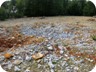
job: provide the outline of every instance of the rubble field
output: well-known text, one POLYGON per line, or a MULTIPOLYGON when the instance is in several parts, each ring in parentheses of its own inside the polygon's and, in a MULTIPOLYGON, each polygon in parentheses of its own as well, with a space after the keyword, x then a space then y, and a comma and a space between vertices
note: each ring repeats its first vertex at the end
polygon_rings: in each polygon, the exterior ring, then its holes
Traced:
POLYGON ((0 64, 6 71, 11 72, 88 72, 92 70, 96 63, 96 40, 92 38, 92 35, 96 36, 96 29, 93 25, 96 23, 96 19, 95 18, 91 18, 89 17, 84 19, 84 21, 81 20, 85 17, 70 17, 69 16, 69 21, 65 21, 67 20, 67 16, 66 18, 62 17, 49 18, 45 17, 44 19, 40 17, 38 18, 27 18, 25 22, 23 20, 19 19, 15 21, 14 19, 12 23, 18 21, 16 24, 12 25, 10 20, 9 21, 2 22, 1 21, 0 30, 0 64), (89 24, 88 25, 80 24, 85 22, 89 24), (6 24, 8 22, 9 24, 9 26, 6 24), (92 23, 92 26, 90 26, 90 23, 92 23), (79 18, 80 18, 80 20, 78 19, 79 18), (5 25, 2 24, 4 24, 5 22, 5 25))

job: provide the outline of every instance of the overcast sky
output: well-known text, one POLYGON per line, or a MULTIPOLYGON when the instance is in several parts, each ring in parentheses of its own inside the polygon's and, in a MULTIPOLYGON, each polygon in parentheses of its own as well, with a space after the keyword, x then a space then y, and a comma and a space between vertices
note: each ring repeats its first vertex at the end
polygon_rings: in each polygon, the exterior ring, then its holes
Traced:
MULTIPOLYGON (((0 7, 1 5, 4 1, 7 1, 5 0, 0 0, 0 7)), ((95 5, 96 7, 96 0, 89 0, 92 1, 95 5)))

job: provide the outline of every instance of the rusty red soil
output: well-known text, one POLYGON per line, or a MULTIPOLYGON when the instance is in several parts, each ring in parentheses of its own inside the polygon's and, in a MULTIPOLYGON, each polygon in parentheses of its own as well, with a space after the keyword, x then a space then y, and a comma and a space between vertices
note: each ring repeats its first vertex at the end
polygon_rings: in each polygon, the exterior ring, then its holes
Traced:
POLYGON ((8 31, 6 28, 5 32, 0 34, 0 52, 2 52, 5 51, 11 48, 17 48, 17 47, 20 47, 24 45, 32 44, 33 43, 37 44, 41 42, 44 41, 44 38, 41 37, 36 37, 36 36, 24 36, 24 35, 20 34, 20 32, 18 31, 18 29, 14 27, 12 28, 13 29, 13 31, 8 31), (10 33, 6 35, 6 33, 10 33), (7 31, 8 31, 8 32, 7 31))

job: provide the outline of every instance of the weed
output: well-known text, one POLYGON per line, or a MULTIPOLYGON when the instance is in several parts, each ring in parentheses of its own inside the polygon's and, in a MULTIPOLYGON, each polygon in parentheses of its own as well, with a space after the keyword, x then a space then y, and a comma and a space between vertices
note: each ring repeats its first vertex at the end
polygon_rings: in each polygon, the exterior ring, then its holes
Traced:
POLYGON ((96 41, 96 35, 93 35, 91 36, 94 41, 96 41))

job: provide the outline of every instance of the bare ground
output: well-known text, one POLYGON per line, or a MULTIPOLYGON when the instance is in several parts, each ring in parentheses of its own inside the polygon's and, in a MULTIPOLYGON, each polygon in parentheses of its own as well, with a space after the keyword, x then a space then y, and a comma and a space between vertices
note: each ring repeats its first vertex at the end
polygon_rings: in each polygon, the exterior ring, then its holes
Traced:
POLYGON ((44 22, 51 22, 55 23, 53 22, 62 23, 75 24, 79 24, 88 26, 92 28, 95 28, 96 30, 96 18, 95 17, 91 17, 77 16, 59 16, 55 17, 46 17, 43 19, 40 17, 35 17, 25 18, 15 19, 11 19, 4 21, 0 21, 0 25, 8 26, 12 26, 24 24, 32 24, 36 22, 38 22, 38 23, 43 21, 44 22), (88 20, 90 19, 95 19, 92 21, 88 20))
POLYGON ((4 69, 10 71, 10 72, 14 72, 16 69, 20 71, 18 72, 24 72, 24 68, 25 69, 31 70, 28 72, 36 72, 40 71, 41 72, 45 72, 47 69, 47 72, 69 72, 75 71, 76 72, 87 72, 93 68, 93 67, 96 63, 96 41, 93 41, 91 37, 90 37, 93 33, 95 36, 96 32, 96 18, 92 17, 74 16, 60 16, 56 17, 37 17, 25 18, 15 19, 11 19, 4 21, 0 21, 1 33, 5 34, 4 35, 10 34, 7 36, 0 35, 0 48, 4 47, 9 49, 8 51, 4 50, 6 51, 0 53, 0 61, 3 63, 1 63, 4 67, 4 69), (42 59, 40 61, 39 59, 40 63, 38 61, 34 61, 33 58, 31 61, 27 61, 25 58, 27 57, 31 57, 31 55, 37 52, 37 50, 40 52, 46 52, 46 51, 50 54, 48 54, 42 59), (11 53, 15 56, 14 57, 8 60, 9 59, 4 59, 4 62, 2 59, 2 54, 3 56, 6 52, 11 53), (57 48, 50 52, 50 50, 46 50, 47 45, 50 45, 49 47, 51 47, 52 46, 48 43, 50 43, 52 42, 52 44, 53 48, 57 48), (17 64, 18 62, 14 66, 14 62, 19 60, 18 59, 20 58, 23 59, 23 62, 19 65, 17 64), (37 34, 37 36, 39 35, 42 37, 37 37, 31 36, 29 35, 31 34, 37 34), (33 44, 34 42, 37 48, 39 49, 35 50, 34 49, 34 45, 33 46, 31 45, 30 44, 33 44), (46 69, 43 68, 43 70, 36 67, 41 64, 40 68, 45 67, 46 69), (53 42, 51 41, 53 41, 57 43, 60 46, 55 46, 53 42), (48 37, 46 32, 47 30, 50 35, 48 37), (64 37, 66 36, 66 31, 68 36, 70 37, 64 37), (28 65, 27 66, 23 66, 24 64, 28 64, 28 65), (43 37, 43 32, 45 36, 45 38, 43 38, 43 37), (63 51, 62 48, 65 50, 63 54, 62 51, 63 51), (23 54, 26 54, 24 55, 24 59, 22 58, 23 54), (12 69, 10 69, 10 65, 12 65, 12 69), (51 66, 53 66, 56 68, 51 68, 51 66), (49 41, 48 42, 47 44, 45 40, 49 41), (29 46, 27 48, 26 44, 27 45, 29 44, 29 46), (22 45, 25 45, 25 46, 26 47, 22 47, 22 45), (15 47, 18 49, 14 50, 14 48, 15 47), (22 33, 26 34, 24 35, 20 34, 22 33), (50 63, 50 57, 51 59, 51 65, 50 63), (53 37, 50 39, 51 35, 53 37), (60 50, 61 51, 62 55, 61 53, 60 55, 60 50), (60 59, 57 61, 56 60, 56 59, 60 59), (53 31, 50 32, 50 29, 51 30, 53 31), (63 29, 64 31, 65 33, 63 33, 63 29), (52 32, 54 34, 50 34, 52 32), (20 49, 18 48, 16 47, 20 47, 20 49), (21 31, 21 33, 18 32, 21 31), (33 32, 36 31, 36 33, 33 32), (58 35, 59 33, 60 35, 60 36, 58 35), (41 45, 38 44, 42 43, 41 44, 41 45), (31 48, 32 50, 32 51, 30 50, 31 48), (19 68, 21 68, 22 69, 18 69, 19 68), (30 36, 26 36, 27 35, 28 35, 30 36), (43 41, 43 46, 42 44, 43 41), (56 57, 55 59, 53 58, 56 57), (84 46, 83 44, 84 42, 84 46), (45 60, 45 64, 44 62, 45 60), (47 62, 48 60, 49 62, 47 62), (55 60, 56 62, 54 62, 55 60), (6 32, 3 32, 4 31, 6 32), (74 37, 71 37, 72 36, 74 37), (61 37, 63 38, 60 38, 61 37), (31 63, 29 64, 28 63, 31 63), (64 62, 64 65, 63 64, 64 62), (61 65, 63 66, 60 66, 61 65), (63 68, 64 67, 64 70, 63 68))

